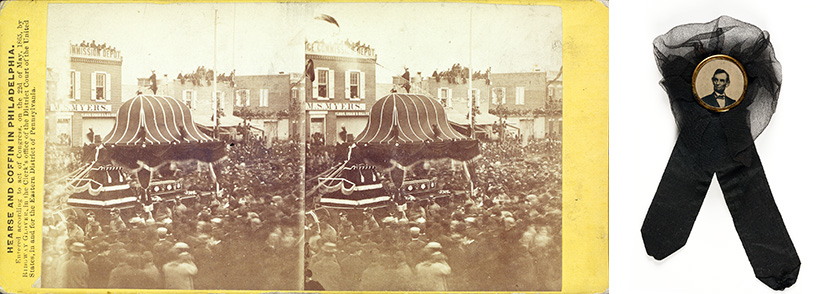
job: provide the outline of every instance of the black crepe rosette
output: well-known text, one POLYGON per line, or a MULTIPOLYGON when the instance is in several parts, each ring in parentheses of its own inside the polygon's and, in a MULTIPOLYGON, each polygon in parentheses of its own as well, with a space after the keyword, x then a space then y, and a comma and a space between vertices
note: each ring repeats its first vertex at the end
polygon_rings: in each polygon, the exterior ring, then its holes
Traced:
POLYGON ((697 148, 713 142, 704 142, 704 132, 713 116, 717 117, 722 125, 734 159, 747 164, 749 159, 745 152, 749 150, 754 140, 767 126, 776 108, 782 79, 780 64, 777 60, 769 38, 769 34, 752 25, 727 16, 722 16, 710 22, 687 24, 675 27, 667 33, 654 39, 654 51, 658 67, 663 77, 661 84, 666 90, 679 129, 686 145, 697 148), (747 75, 748 84, 744 99, 735 107, 725 112, 715 112, 700 106, 692 90, 692 79, 695 69, 702 60, 717 54, 727 55, 739 61, 747 75))

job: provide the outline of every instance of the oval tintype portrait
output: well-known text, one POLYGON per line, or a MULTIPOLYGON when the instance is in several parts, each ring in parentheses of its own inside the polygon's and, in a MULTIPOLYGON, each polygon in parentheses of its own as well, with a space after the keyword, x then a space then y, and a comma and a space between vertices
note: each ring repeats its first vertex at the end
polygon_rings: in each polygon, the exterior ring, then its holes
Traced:
POLYGON ((730 56, 724 55, 713 55, 701 61, 694 72, 692 82, 693 90, 699 104, 708 109, 721 112, 726 111, 740 104, 744 96, 747 85, 747 79, 745 71, 739 62, 730 56))

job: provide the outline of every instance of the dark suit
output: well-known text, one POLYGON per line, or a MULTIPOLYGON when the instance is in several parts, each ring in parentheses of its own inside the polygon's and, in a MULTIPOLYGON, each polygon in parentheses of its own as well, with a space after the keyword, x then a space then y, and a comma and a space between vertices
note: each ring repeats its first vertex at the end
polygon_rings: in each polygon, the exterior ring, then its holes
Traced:
MULTIPOLYGON (((718 108, 722 107, 718 103, 715 93, 713 92, 712 94, 702 97, 701 100, 708 105, 718 108)), ((725 97, 725 102, 724 107, 729 106, 735 103, 737 101, 727 96, 723 96, 725 97)))

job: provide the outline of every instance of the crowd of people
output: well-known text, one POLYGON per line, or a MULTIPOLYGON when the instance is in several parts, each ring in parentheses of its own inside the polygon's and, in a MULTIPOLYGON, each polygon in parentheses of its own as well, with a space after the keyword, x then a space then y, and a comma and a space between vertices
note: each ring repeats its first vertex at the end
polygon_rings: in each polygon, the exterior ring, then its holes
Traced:
MULTIPOLYGON (((45 207, 42 287, 55 288, 211 289, 270 289, 297 290, 301 288, 302 216, 301 190, 298 184, 301 180, 300 146, 292 142, 267 145, 258 138, 249 135, 245 140, 228 147, 228 157, 213 165, 220 192, 214 193, 213 177, 207 164, 192 162, 173 163, 185 193, 147 206, 108 210, 82 210, 64 207, 45 207)), ((45 198, 66 197, 67 192, 51 188, 45 198)), ((52 172, 64 168, 57 162, 46 162, 52 172)))
MULTIPOLYGON (((435 78, 436 82, 446 81, 451 84, 466 84, 469 76, 470 69, 461 65, 458 63, 451 66, 451 68, 440 71, 436 70, 432 73, 432 77, 435 78)), ((485 72, 477 71, 473 72, 472 79, 474 80, 485 79, 489 85, 489 77, 491 69, 492 68, 488 68, 485 72)))
MULTIPOLYGON (((177 79, 184 85, 186 81, 198 86, 205 85, 209 86, 212 84, 214 77, 214 73, 213 69, 208 69, 203 66, 199 66, 196 70, 190 73, 178 73, 177 79)), ((235 79, 236 75, 235 70, 232 70, 230 74, 221 73, 217 75, 217 82, 223 83, 229 83, 231 87, 235 87, 235 79)))
MULTIPOLYGON (((306 269, 310 274, 306 281, 306 290, 380 290, 477 291, 537 291, 561 289, 561 231, 561 153, 562 143, 557 140, 532 141, 526 146, 515 140, 482 143, 482 157, 469 163, 474 185, 473 193, 457 190, 470 188, 466 173, 447 159, 425 163, 426 177, 436 177, 450 196, 429 200, 408 202, 407 207, 388 207, 371 210, 348 210, 316 209, 307 220, 306 269)), ((325 149, 312 154, 308 152, 306 160, 330 161, 325 149)))
POLYGON ((116 47, 111 46, 106 44, 106 43, 99 44, 94 40, 90 41, 92 42, 87 42, 84 40, 78 45, 81 47, 92 48, 98 50, 104 50, 117 51, 116 47))
MULTIPOLYGON (((469 162, 466 173, 461 163, 447 159, 430 161, 413 167, 407 178, 437 178, 441 188, 437 197, 408 202, 404 205, 364 210, 345 210, 318 209, 310 212, 304 222, 304 188, 313 186, 300 184, 340 162, 338 147, 315 144, 306 146, 305 165, 301 160, 302 145, 294 142, 268 143, 249 133, 242 141, 228 146, 228 156, 214 164, 214 175, 206 163, 176 162, 173 167, 185 193, 150 205, 119 210, 82 210, 60 206, 65 203, 48 199, 68 197, 67 192, 52 186, 46 191, 43 252, 43 287, 56 288, 225 289, 294 289, 319 290, 536 291, 561 289, 562 223, 561 157, 562 143, 559 139, 534 140, 522 147, 521 140, 511 139, 481 143, 482 156, 469 162)), ((64 175, 82 165, 80 150, 47 148, 46 175, 64 175)))
POLYGON ((82 153, 81 149, 77 148, 72 148, 68 146, 59 146, 55 144, 46 144, 45 156, 44 161, 46 162, 45 169, 45 182, 50 183, 58 179, 63 176, 68 172, 73 171, 80 167, 82 163, 81 159, 82 153))

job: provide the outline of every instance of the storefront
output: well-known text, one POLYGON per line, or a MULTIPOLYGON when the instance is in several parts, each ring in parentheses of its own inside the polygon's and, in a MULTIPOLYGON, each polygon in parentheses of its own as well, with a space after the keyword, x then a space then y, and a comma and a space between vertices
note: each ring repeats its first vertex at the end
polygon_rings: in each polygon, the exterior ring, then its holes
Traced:
POLYGON ((344 129, 347 134, 351 134, 354 137, 364 130, 367 123, 367 108, 365 103, 306 103, 306 108, 310 121, 308 128, 309 139, 317 140, 320 137, 327 145, 333 145, 344 140, 339 134, 344 129))
POLYGON ((80 146, 101 140, 113 129, 115 122, 115 112, 112 105, 108 104, 51 104, 48 109, 52 114, 50 124, 54 127, 51 140, 56 144, 63 145, 80 146), (89 135, 93 132, 93 136, 89 135))
POLYGON ((108 45, 100 45, 95 42, 84 42, 70 45, 70 71, 66 73, 67 78, 66 91, 58 91, 68 94, 59 96, 55 95, 51 96, 47 109, 48 139, 55 144, 75 147, 94 142, 95 137, 102 139, 113 129, 115 122, 115 116, 122 102, 122 57, 119 51, 108 45))
POLYGON ((304 83, 305 99, 306 123, 307 140, 314 142, 320 140, 328 145, 334 145, 345 140, 339 136, 343 129, 348 134, 347 138, 354 137, 363 131, 367 124, 369 110, 376 100, 376 55, 374 50, 368 46, 362 45, 357 46, 351 43, 329 43, 319 41, 306 43, 306 62, 314 63, 313 80, 306 79, 304 83))

